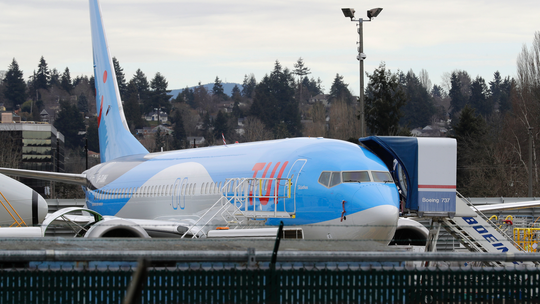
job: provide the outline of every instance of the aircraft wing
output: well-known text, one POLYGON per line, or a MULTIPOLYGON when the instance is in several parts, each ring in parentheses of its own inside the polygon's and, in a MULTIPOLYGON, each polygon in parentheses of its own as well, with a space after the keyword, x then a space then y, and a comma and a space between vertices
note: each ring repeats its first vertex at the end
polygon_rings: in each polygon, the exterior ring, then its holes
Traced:
POLYGON ((498 204, 484 205, 475 205, 475 208, 482 212, 490 211, 505 210, 510 210, 523 209, 536 207, 540 207, 540 200, 535 200, 537 201, 527 201, 523 202, 505 203, 498 204))
POLYGON ((57 172, 37 171, 21 169, 4 168, 0 168, 0 172, 6 175, 15 176, 45 180, 60 182, 85 186, 87 186, 88 182, 85 174, 61 173, 57 172))

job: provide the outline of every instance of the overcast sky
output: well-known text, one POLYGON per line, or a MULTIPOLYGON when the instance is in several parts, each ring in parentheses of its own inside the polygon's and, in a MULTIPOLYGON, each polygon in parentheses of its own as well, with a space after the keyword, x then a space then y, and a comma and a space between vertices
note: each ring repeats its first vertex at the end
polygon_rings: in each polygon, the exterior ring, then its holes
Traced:
MULTIPOLYGON (((245 74, 253 73, 258 81, 273 69, 275 60, 279 60, 283 66, 291 69, 299 57, 303 58, 313 77, 320 78, 327 94, 336 74, 342 75, 354 95, 359 93, 359 72, 356 47, 358 36, 355 23, 344 17, 341 11, 342 6, 356 8, 356 16, 366 18, 366 9, 381 7, 385 10, 371 22, 364 22, 364 35, 365 71, 370 74, 384 61, 391 72, 412 70, 418 75, 421 69, 426 69, 433 84, 443 83, 443 75, 457 69, 465 70, 473 77, 479 75, 490 81, 497 69, 504 76, 516 76, 516 59, 524 44, 530 46, 535 32, 540 30, 540 0, 503 1, 499 0, 456 0, 452 1, 402 0, 361 1, 305 0, 228 0, 101 0, 102 11, 111 54, 119 60, 128 81, 139 67, 150 81, 158 71, 168 80, 170 90, 214 82, 216 75, 224 82, 242 82, 245 74)), ((72 76, 93 74, 88 0, 0 0, 0 70, 7 70, 13 58, 17 60, 26 80, 36 70, 41 56, 45 58, 50 69, 55 68, 61 72, 68 66, 72 76)))

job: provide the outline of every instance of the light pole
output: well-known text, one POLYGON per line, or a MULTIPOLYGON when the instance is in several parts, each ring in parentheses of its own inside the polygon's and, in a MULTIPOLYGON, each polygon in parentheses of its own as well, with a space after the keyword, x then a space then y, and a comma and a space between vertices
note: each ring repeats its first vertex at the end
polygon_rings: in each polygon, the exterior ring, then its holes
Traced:
POLYGON ((371 21, 372 17, 377 17, 383 9, 381 8, 375 8, 367 11, 367 15, 370 20, 363 20, 363 18, 354 19, 354 15, 355 11, 353 8, 342 8, 343 16, 350 18, 354 22, 358 22, 359 45, 358 50, 358 54, 357 59, 359 60, 360 76, 360 91, 359 95, 360 103, 360 121, 361 125, 360 129, 361 137, 365 136, 365 117, 364 94, 364 60, 366 56, 363 52, 363 21, 371 21))
POLYGON ((533 163, 533 154, 532 156, 533 145, 532 138, 533 140, 532 132, 533 128, 529 127, 528 131, 529 139, 529 160, 528 167, 529 171, 528 182, 528 195, 529 197, 533 197, 533 169, 532 171, 533 163))

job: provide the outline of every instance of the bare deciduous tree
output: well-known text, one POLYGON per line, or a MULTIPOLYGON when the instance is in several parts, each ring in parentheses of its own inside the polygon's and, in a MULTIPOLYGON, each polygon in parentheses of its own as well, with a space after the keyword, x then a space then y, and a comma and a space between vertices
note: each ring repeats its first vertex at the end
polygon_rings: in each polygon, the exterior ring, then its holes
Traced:
POLYGON ((356 116, 357 110, 356 104, 348 105, 345 101, 341 100, 337 100, 332 103, 329 112, 329 129, 328 136, 331 138, 346 140, 350 138, 357 138, 359 134, 360 126, 360 122, 356 116))
POLYGON ((245 131, 244 136, 246 142, 250 142, 257 141, 273 139, 273 133, 267 130, 263 122, 255 117, 251 116, 245 119, 244 126, 245 131))

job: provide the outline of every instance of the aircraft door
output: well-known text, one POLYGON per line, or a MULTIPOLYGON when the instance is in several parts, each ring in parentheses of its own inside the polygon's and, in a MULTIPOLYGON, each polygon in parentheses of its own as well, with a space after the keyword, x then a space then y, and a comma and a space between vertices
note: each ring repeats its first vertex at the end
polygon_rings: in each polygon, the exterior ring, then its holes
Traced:
MULTIPOLYGON (((285 199, 285 205, 286 211, 291 212, 296 212, 296 197, 298 177, 301 175, 301 172, 307 161, 306 159, 297 159, 293 164, 287 175, 287 179, 291 179, 291 183, 290 188, 291 197, 285 199)), ((281 212, 282 210, 277 209, 281 212)))
POLYGON ((173 190, 172 207, 176 211, 180 206, 180 210, 185 208, 185 203, 186 197, 188 190, 188 179, 187 177, 185 178, 177 178, 173 186, 173 190))

